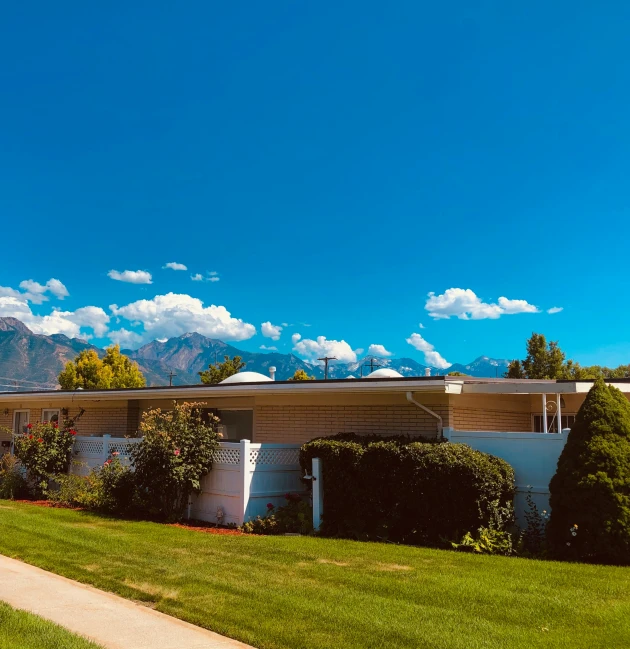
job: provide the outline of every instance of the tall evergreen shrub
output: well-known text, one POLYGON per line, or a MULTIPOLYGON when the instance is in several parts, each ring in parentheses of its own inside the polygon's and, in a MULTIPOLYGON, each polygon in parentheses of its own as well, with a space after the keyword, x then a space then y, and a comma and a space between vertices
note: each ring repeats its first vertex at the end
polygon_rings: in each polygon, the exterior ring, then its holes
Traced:
POLYGON ((557 558, 625 564, 630 564, 630 403, 620 391, 599 379, 591 389, 578 413, 564 449, 559 459, 557 471, 550 483, 550 495, 551 515, 547 533, 550 550, 557 558))

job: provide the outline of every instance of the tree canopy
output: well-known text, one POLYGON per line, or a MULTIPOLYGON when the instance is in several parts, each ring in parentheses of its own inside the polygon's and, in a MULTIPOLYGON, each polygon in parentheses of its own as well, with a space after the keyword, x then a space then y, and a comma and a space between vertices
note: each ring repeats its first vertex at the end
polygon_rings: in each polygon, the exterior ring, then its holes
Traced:
POLYGON ((210 364, 207 370, 199 372, 199 375, 202 383, 212 385, 217 384, 229 377, 237 373, 246 366, 246 363, 242 361, 242 357, 237 355, 232 358, 225 354, 223 363, 210 364))
POLYGON ((559 379, 582 380, 602 378, 606 379, 630 377, 630 365, 621 365, 616 368, 595 365, 591 366, 582 366, 577 362, 566 358, 565 353, 561 350, 557 341, 548 342, 543 334, 532 333, 526 344, 526 358, 522 360, 514 360, 510 362, 505 377, 521 379, 559 379))
POLYGON ((104 358, 100 358, 94 349, 81 351, 74 361, 68 362, 58 377, 61 388, 65 390, 75 390, 80 388, 86 390, 124 388, 143 387, 147 384, 144 376, 136 363, 121 353, 119 344, 107 348, 104 358))
POLYGON ((308 375, 304 369, 298 369, 291 378, 287 379, 290 381, 300 381, 315 380, 315 375, 308 375))

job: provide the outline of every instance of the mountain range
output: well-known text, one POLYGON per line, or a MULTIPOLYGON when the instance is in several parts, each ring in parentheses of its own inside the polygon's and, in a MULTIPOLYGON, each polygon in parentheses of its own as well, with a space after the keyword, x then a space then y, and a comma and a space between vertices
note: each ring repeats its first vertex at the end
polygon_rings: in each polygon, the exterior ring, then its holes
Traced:
MULTIPOLYGON (((244 369, 268 375, 270 366, 276 366, 276 380, 285 380, 301 369, 318 378, 323 378, 323 369, 317 364, 310 363, 292 354, 251 352, 238 349, 229 344, 192 332, 162 342, 153 341, 136 350, 122 351, 138 363, 150 386, 168 385, 171 380, 174 386, 199 383, 198 372, 207 368, 209 364, 222 361, 224 356, 241 356, 246 365, 244 369)), ((18 319, 0 316, 0 390, 54 388, 57 384, 57 376, 67 362, 74 359, 81 350, 93 349, 101 356, 105 351, 81 339, 71 339, 62 334, 45 335, 33 333, 18 319)), ((386 367, 396 370, 404 376, 424 376, 427 366, 409 358, 385 359, 368 356, 356 362, 329 364, 329 378, 363 377, 378 367, 386 367)), ((456 371, 473 376, 482 377, 502 376, 510 361, 482 356, 467 364, 455 364, 443 371, 431 370, 432 375, 456 371)))

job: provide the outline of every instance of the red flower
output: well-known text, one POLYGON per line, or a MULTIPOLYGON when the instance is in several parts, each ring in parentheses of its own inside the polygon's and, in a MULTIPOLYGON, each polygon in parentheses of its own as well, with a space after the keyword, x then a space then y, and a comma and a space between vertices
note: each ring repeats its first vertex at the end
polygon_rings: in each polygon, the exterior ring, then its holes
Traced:
POLYGON ((54 424, 54 428, 58 428, 58 424, 56 421, 54 424))
POLYGON ((267 503, 266 507, 267 507, 268 510, 274 509, 274 507, 273 503, 267 503))
POLYGON ((31 435, 33 434, 29 435, 29 439, 33 440, 31 439, 33 439, 33 435, 31 435))
POLYGON ((38 438, 38 440, 36 440, 40 443, 43 443, 44 440, 42 438, 38 438))
POLYGON ((76 436, 77 433, 76 432, 74 429, 70 429, 69 432, 72 436, 76 436))
POLYGON ((111 464, 111 460, 108 459, 108 460, 104 462, 104 466, 107 466, 111 464))
POLYGON ((180 454, 180 450, 179 449, 175 449, 174 451, 174 455, 177 456, 181 455, 180 454))
POLYGON ((32 429, 33 425, 30 423, 26 425, 27 429, 32 429))

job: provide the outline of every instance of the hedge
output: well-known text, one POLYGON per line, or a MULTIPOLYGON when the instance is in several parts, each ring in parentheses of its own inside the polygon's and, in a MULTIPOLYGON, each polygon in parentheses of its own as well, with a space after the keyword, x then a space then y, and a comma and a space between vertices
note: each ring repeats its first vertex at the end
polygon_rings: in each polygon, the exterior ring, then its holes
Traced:
POLYGON ((550 483, 550 495, 551 515, 547 531, 548 544, 553 557, 559 558, 620 564, 630 564, 630 401, 618 390, 599 379, 591 389, 578 413, 558 463, 557 471, 550 483))
POLYGON ((362 437, 347 434, 312 440, 301 447, 300 462, 303 470, 311 471, 313 457, 321 458, 323 467, 324 513, 321 531, 324 535, 369 540, 385 540, 422 545, 439 545, 447 541, 459 539, 467 532, 490 526, 501 529, 513 522, 514 472, 510 465, 502 460, 462 444, 417 442, 407 438, 362 437))

